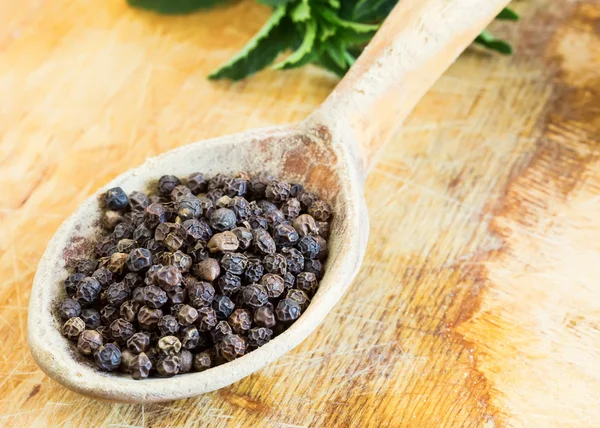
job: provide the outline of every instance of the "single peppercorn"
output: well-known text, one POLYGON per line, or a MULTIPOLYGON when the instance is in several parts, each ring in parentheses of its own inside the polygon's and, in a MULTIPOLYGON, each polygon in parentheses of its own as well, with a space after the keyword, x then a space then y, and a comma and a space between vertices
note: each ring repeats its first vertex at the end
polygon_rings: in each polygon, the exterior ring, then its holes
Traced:
POLYGON ((281 250, 281 253, 286 259, 287 270, 295 274, 300 273, 303 269, 305 260, 303 255, 297 249, 293 248, 286 247, 281 250))
POLYGON ((153 236, 153 233, 151 229, 145 224, 140 224, 142 225, 137 226, 133 233, 133 238, 138 244, 143 245, 147 243, 153 236))
POLYGON ((272 339, 273 333, 271 329, 263 327, 256 327, 258 328, 253 328, 249 330, 247 336, 248 346, 253 349, 260 347, 267 343, 272 339))
POLYGON ((195 195, 199 195, 197 194, 207 191, 208 183, 206 179, 203 174, 197 172, 191 174, 188 176, 186 184, 191 191, 195 195))
POLYGON ((220 261, 221 265, 228 273, 236 275, 242 275, 248 263, 248 258, 244 255, 240 253, 228 253, 224 254, 220 261))
POLYGON ((156 273, 156 284, 164 290, 171 290, 179 286, 182 282, 182 276, 180 271, 175 267, 170 265, 168 266, 162 266, 156 273))
POLYGON ((110 285, 104 294, 104 297, 108 304, 115 307, 120 307, 122 303, 126 301, 130 296, 130 291, 129 287, 122 282, 118 282, 110 285))
POLYGON ((233 273, 226 271, 217 281, 217 286, 221 294, 228 296, 230 296, 240 290, 241 284, 241 278, 233 273))
POLYGON ((296 276, 296 288, 305 292, 311 297, 314 293, 318 285, 318 281, 316 275, 311 272, 302 272, 296 276))
POLYGON ((130 373, 130 367, 131 363, 136 355, 128 349, 123 349, 121 352, 121 361, 118 368, 120 372, 125 373, 130 373))
POLYGON ((200 342, 200 334, 197 328, 191 325, 187 325, 180 330, 179 337, 181 343, 184 350, 190 350, 196 348, 200 342))
POLYGON ((284 202, 281 207, 281 210, 286 220, 292 221, 300 215, 301 211, 301 205, 299 201, 295 198, 291 198, 284 202))
POLYGON ((264 286, 257 284, 252 284, 242 288, 242 299, 245 304, 253 308, 258 308, 264 305, 268 302, 268 295, 266 290, 264 286))
POLYGON ((174 355, 170 355, 165 357, 158 361, 156 365, 156 369, 160 376, 165 377, 171 377, 179 373, 181 365, 181 360, 179 356, 174 355))
POLYGON ((114 274, 118 274, 119 275, 123 273, 126 266, 126 263, 128 258, 128 254, 116 252, 109 257, 106 267, 114 274))
POLYGON ((323 201, 319 200, 313 203, 308 209, 308 213, 317 221, 327 221, 331 216, 331 208, 328 203, 323 201))
POLYGON ((181 343, 179 339, 175 336, 163 336, 158 342, 158 348, 163 355, 170 355, 177 354, 181 349, 181 343))
POLYGON ((277 298, 284 292, 285 288, 284 280, 280 275, 270 273, 265 275, 261 278, 260 283, 265 289, 269 298, 273 299, 277 298))
POLYGON ((284 275, 287 270, 287 262, 285 257, 281 254, 268 254, 264 257, 263 262, 264 267, 267 272, 280 275, 284 275))
POLYGON ((320 250, 320 246, 318 240, 313 236, 303 236, 299 241, 297 245, 298 250, 302 253, 305 258, 314 259, 318 254, 320 250))
POLYGON ((234 332, 238 334, 243 334, 251 329, 252 323, 252 317, 249 311, 245 309, 235 309, 228 318, 228 321, 234 332))
POLYGON ((274 241, 270 234, 264 229, 259 228, 253 230, 253 241, 254 247, 259 253, 264 254, 270 254, 276 252, 276 246, 274 241))
POLYGON ((231 300, 228 296, 222 295, 216 295, 212 303, 212 306, 216 313, 218 319, 226 319, 233 311, 235 307, 234 303, 231 300))
POLYGON ((235 213, 231 209, 225 208, 220 208, 211 213, 209 223, 212 228, 220 232, 233 229, 236 225, 236 217, 235 213))
POLYGON ((130 272, 123 277, 123 281, 122 282, 126 285, 131 289, 132 289, 142 284, 142 279, 138 274, 130 272))
POLYGON ((103 289, 107 287, 111 284, 113 279, 113 275, 111 271, 106 268, 102 267, 99 267, 91 276, 94 278, 99 282, 102 289, 103 289))
POLYGON ((70 299, 66 299, 59 305, 58 313, 61 319, 66 321, 71 318, 79 317, 81 313, 81 306, 76 300, 70 299))
POLYGON ((151 203, 146 209, 144 213, 144 220, 146 225, 150 228, 155 228, 157 225, 166 221, 167 214, 165 208, 162 204, 156 203, 151 203))
POLYGON ((146 353, 142 352, 135 356, 129 361, 129 365, 130 373, 133 379, 138 380, 145 379, 148 377, 153 366, 152 363, 146 353))
POLYGON ((193 358, 193 369, 198 372, 204 371, 212 367, 212 360, 209 352, 203 352, 196 354, 193 358))
POLYGON ((319 260, 309 259, 305 261, 304 270, 305 272, 309 272, 314 274, 318 280, 322 278, 323 268, 321 263, 319 260))
POLYGON ((100 314, 97 310, 93 309, 84 309, 79 316, 83 320, 85 324, 87 329, 96 329, 101 325, 101 321, 100 314))
POLYGON ((148 350, 150 346, 150 334, 143 332, 135 332, 127 341, 127 348, 134 353, 138 354, 144 352, 148 350))
POLYGON ((183 221, 197 218, 201 216, 203 211, 201 201, 195 196, 191 194, 185 194, 187 195, 180 196, 177 200, 177 214, 179 218, 183 221))
POLYGON ((77 273, 82 273, 90 277, 97 268, 98 264, 97 260, 84 259, 79 259, 72 262, 72 266, 73 270, 77 273))
POLYGON ((171 315, 164 315, 160 320, 157 325, 161 335, 164 336, 175 335, 179 331, 180 325, 175 316, 171 315))
POLYGON ((85 274, 81 273, 75 273, 70 275, 65 279, 64 283, 67 294, 71 295, 75 294, 80 283, 86 276, 85 274))
POLYGON ((214 344, 216 344, 222 340, 226 336, 232 333, 231 327, 227 321, 219 321, 210 334, 214 344))
POLYGON ((258 326, 270 328, 276 324, 276 320, 272 309, 267 306, 262 306, 255 310, 254 315, 254 321, 258 326))
POLYGON ((202 307, 198 309, 198 318, 196 322, 197 327, 200 332, 207 332, 213 329, 217 325, 218 321, 216 313, 214 309, 210 307, 206 306, 207 307, 202 307))
POLYGON ((240 249, 245 250, 249 248, 252 242, 253 237, 252 232, 248 229, 244 227, 237 227, 232 230, 233 234, 237 237, 240 249))
POLYGON ((142 306, 139 311, 137 317, 138 323, 142 329, 149 330, 155 327, 163 317, 163 313, 162 310, 148 307, 146 306, 142 306))
POLYGON ((190 282, 186 287, 188 297, 193 306, 197 308, 208 305, 212 303, 215 296, 215 290, 211 283, 201 281, 190 282))
POLYGON ((133 211, 142 211, 146 209, 150 202, 148 197, 145 193, 137 191, 133 191, 129 196, 129 205, 133 211))
POLYGON ((274 230, 274 237, 275 241, 279 246, 284 247, 291 247, 297 243, 300 238, 298 233, 295 229, 291 224, 281 223, 276 226, 274 230))
POLYGON ((248 258, 248 261, 244 276, 245 281, 247 284, 256 283, 261 279, 264 274, 264 268, 260 259, 256 257, 248 258))
POLYGON ((72 340, 76 340, 79 336, 85 329, 85 323, 80 317, 74 317, 67 320, 62 327, 62 331, 63 335, 72 340))
POLYGON ((190 325, 194 323, 197 319, 199 314, 196 309, 189 305, 183 305, 181 309, 177 312, 177 318, 178 322, 182 325, 190 325))
POLYGON ((318 199, 317 195, 311 192, 304 190, 304 191, 300 193, 297 197, 297 198, 301 205, 302 210, 308 210, 312 204, 318 200, 318 199))
POLYGON ((117 211, 110 210, 106 210, 103 215, 101 222, 102 225, 106 230, 111 231, 120 223, 124 221, 124 218, 123 214, 117 211))
POLYGON ((117 242, 123 239, 128 239, 133 237, 133 233, 134 229, 130 224, 123 222, 118 224, 115 228, 113 232, 113 238, 115 242, 117 242))
POLYGON ((130 323, 122 318, 119 318, 111 323, 110 327, 111 335, 114 341, 120 345, 126 345, 127 341, 135 332, 134 326, 130 323))
POLYGON ((121 362, 121 351, 115 344, 109 343, 99 347, 97 351, 94 353, 94 357, 96 364, 101 370, 106 371, 112 371, 116 370, 119 366, 121 362))
POLYGON ((80 305, 84 306, 93 304, 99 297, 101 290, 100 284, 96 278, 90 277, 86 277, 81 280, 77 288, 76 299, 80 305))
POLYGON ((78 337, 77 347, 78 351, 84 355, 91 355, 102 346, 103 340, 101 334, 94 330, 84 330, 78 337))
POLYGON ((179 286, 167 291, 167 295, 170 303, 173 304, 178 304, 182 303, 186 300, 187 296, 186 288, 179 286))
POLYGON ((195 197, 187 186, 183 185, 178 185, 173 188, 173 189, 170 194, 170 197, 173 202, 177 202, 182 198, 189 195, 195 197))
POLYGON ((273 202, 282 202, 288 199, 290 195, 290 185, 286 182, 271 180, 267 186, 265 191, 265 195, 267 199, 273 202))
POLYGON ((119 318, 119 311, 116 307, 108 305, 105 305, 100 311, 100 317, 101 321, 105 326, 109 326, 112 322, 119 318))
POLYGON ((293 288, 295 284, 296 279, 294 275, 290 272, 289 271, 283 276, 284 282, 284 287, 287 289, 293 288))
POLYGON ((105 194, 104 198, 104 202, 105 206, 112 210, 121 210, 125 209, 128 205, 129 201, 127 196, 123 190, 119 187, 115 187, 108 190, 105 194))
POLYGON ((193 266, 193 273, 200 279, 206 281, 213 281, 220 275, 221 269, 219 261, 212 258, 208 258, 193 266))
POLYGON ((239 242, 237 238, 233 233, 229 231, 225 231, 225 232, 214 234, 208 243, 208 248, 211 253, 219 253, 235 251, 239 248, 239 242))
POLYGON ((141 293, 142 291, 141 297, 144 304, 150 308, 159 308, 163 306, 167 302, 168 298, 164 290, 156 286, 150 286, 142 287, 141 293))
POLYGON ((247 194, 248 181, 242 178, 235 178, 231 179, 228 179, 225 181, 224 190, 226 194, 230 197, 243 196, 247 194))
POLYGON ((161 195, 166 196, 170 195, 175 187, 181 184, 181 181, 176 176, 170 175, 162 175, 158 181, 158 190, 161 195))
POLYGON ((278 303, 275 313, 277 320, 284 322, 289 322, 294 321, 300 317, 301 313, 301 307, 296 301, 289 298, 285 298, 278 303))
POLYGON ((217 349, 219 354, 228 361, 231 361, 244 355, 246 351, 246 343, 244 339, 240 336, 235 334, 229 334, 222 339, 217 345, 217 349))
POLYGON ((286 295, 286 298, 289 298, 297 302, 300 306, 302 311, 305 311, 310 303, 310 299, 306 293, 304 291, 296 289, 289 289, 286 295))
POLYGON ((269 224, 266 218, 262 216, 251 216, 247 223, 250 225, 251 230, 258 229, 268 229, 269 224))
POLYGON ((313 217, 307 214, 302 214, 294 220, 292 224, 298 233, 299 237, 303 237, 316 234, 318 233, 317 225, 313 217))
POLYGON ((192 257, 180 250, 171 253, 171 252, 166 253, 163 257, 164 264, 173 266, 183 273, 189 271, 192 265, 192 257))

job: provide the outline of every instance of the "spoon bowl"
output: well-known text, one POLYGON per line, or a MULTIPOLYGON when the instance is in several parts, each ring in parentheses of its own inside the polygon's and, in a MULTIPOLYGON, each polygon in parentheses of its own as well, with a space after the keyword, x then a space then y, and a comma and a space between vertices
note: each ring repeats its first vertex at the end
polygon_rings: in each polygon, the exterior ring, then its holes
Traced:
POLYGON ((59 228, 41 259, 33 283, 28 322, 28 340, 33 357, 45 373, 71 389, 96 398, 135 403, 167 401, 189 397, 224 387, 260 369, 280 357, 303 341, 328 314, 350 285, 360 266, 368 239, 368 218, 362 190, 364 178, 379 148, 388 140, 425 92, 462 51, 509 0, 403 0, 396 7, 352 69, 318 110, 301 124, 255 130, 187 145, 147 160, 143 165, 120 175, 85 201, 59 228), (76 352, 72 343, 62 336, 55 312, 57 305, 65 295, 62 284, 68 274, 66 268, 69 261, 92 254, 101 214, 100 196, 108 189, 119 186, 127 193, 145 189, 162 175, 169 174, 184 176, 198 171, 208 174, 244 172, 255 174, 265 171, 279 178, 300 183, 331 204, 333 212, 329 241, 329 254, 319 289, 303 315, 283 333, 265 345, 235 360, 199 373, 191 373, 170 378, 153 378, 138 382, 125 375, 101 372, 76 352))

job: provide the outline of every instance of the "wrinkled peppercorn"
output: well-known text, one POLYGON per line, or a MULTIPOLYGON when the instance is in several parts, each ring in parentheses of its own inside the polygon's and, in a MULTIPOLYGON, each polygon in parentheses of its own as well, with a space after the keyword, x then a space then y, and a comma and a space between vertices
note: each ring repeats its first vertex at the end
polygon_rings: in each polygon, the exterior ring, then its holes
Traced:
POLYGON ((119 366, 121 362, 121 352, 115 344, 109 343, 99 347, 97 351, 94 353, 94 357, 96 364, 101 370, 108 371, 112 371, 116 370, 119 366))
POLYGON ((242 334, 250 329, 252 324, 252 318, 251 314, 248 310, 244 309, 235 309, 228 318, 228 321, 234 332, 238 334, 242 334))
POLYGON ((265 229, 259 228, 253 230, 253 241, 254 247, 259 253, 264 254, 270 254, 275 252, 276 248, 275 242, 269 233, 265 229))
POLYGON ((135 356, 129 361, 129 365, 130 373, 133 379, 138 380, 145 379, 148 377, 153 366, 152 363, 146 353, 142 352, 135 356))
POLYGON ((294 287, 296 279, 294 275, 290 272, 288 271, 283 277, 284 281, 284 285, 286 289, 289 289, 294 287))
POLYGON ((170 355, 177 354, 181 349, 181 343, 179 339, 175 336, 163 336, 158 342, 158 348, 162 354, 166 355, 170 355))
POLYGON ((242 288, 242 299, 245 304, 253 308, 258 308, 264 305, 268 302, 268 295, 266 290, 264 286, 257 284, 252 284, 242 288))
POLYGON ((318 285, 317 279, 314 273, 310 272, 302 272, 296 276, 296 288, 305 292, 310 296, 315 292, 318 285))
POLYGON ((267 186, 265 191, 265 195, 267 199, 273 202, 282 202, 288 199, 290 195, 290 185, 286 182, 271 180, 267 186))
POLYGON ((116 252, 111 255, 108 260, 106 267, 114 274, 118 274, 118 275, 122 274, 126 266, 126 263, 128 258, 128 254, 116 252))
POLYGON ((287 262, 285 257, 281 254, 269 254, 264 257, 263 262, 264 267, 267 272, 275 274, 284 275, 287 270, 287 262))
POLYGON ((282 247, 291 247, 297 243, 300 238, 298 233, 295 229, 291 224, 281 223, 276 226, 274 230, 274 238, 276 243, 282 247))
POLYGON ((76 340, 79 336, 85 329, 85 323, 81 318, 77 317, 73 317, 66 321, 63 326, 62 331, 63 335, 72 340, 76 340))
POLYGON ((262 346, 270 341, 273 335, 273 331, 268 328, 262 327, 253 328, 248 331, 248 344, 250 348, 256 348, 262 346))
POLYGON ((164 290, 171 290, 179 286, 182 282, 182 276, 180 271, 175 267, 170 265, 168 266, 162 266, 156 273, 156 284, 164 290))
POLYGON ((83 306, 89 305, 95 302, 98 298, 100 294, 101 290, 100 284, 96 278, 90 277, 86 277, 81 280, 77 288, 76 297, 77 301, 83 306))
POLYGON ((84 309, 79 316, 83 320, 85 324, 87 329, 96 329, 101 325, 101 321, 100 314, 97 310, 93 309, 84 309))
POLYGON ((226 319, 233 311, 235 307, 234 303, 231 300, 228 296, 222 295, 216 295, 212 303, 212 306, 216 313, 218 319, 226 319))
POLYGON ((158 190, 161 195, 165 196, 170 195, 175 187, 181 184, 181 181, 176 176, 170 175, 164 175, 159 178, 158 184, 158 190))
POLYGON ((202 281, 196 281, 191 283, 186 286, 186 290, 189 298, 193 306, 197 308, 208 305, 212 303, 215 296, 215 291, 214 287, 210 283, 202 281))
POLYGON ((213 308, 206 306, 207 307, 202 307, 198 309, 198 318, 196 324, 200 332, 207 332, 213 329, 217 325, 218 321, 216 313, 213 308))
POLYGON ((304 237, 309 235, 313 235, 318 233, 318 229, 315 221, 313 217, 307 214, 302 214, 296 218, 292 223, 297 232, 300 237, 304 237))
POLYGON ((318 254, 320 250, 320 246, 318 240, 313 236, 303 236, 299 241, 297 245, 298 250, 302 253, 305 258, 309 258, 311 259, 315 258, 318 254))
POLYGON ((190 350, 195 349, 198 345, 200 341, 200 334, 197 328, 193 326, 189 325, 184 327, 180 330, 179 337, 181 343, 184 350, 190 350))
POLYGON ((262 306, 257 309, 254 313, 254 321, 258 326, 270 328, 276 324, 276 320, 272 309, 266 306, 262 306))
POLYGON ((127 239, 132 238, 134 229, 130 224, 126 223, 122 223, 118 224, 115 228, 113 232, 113 237, 116 242, 117 242, 123 239, 127 239))
POLYGON ((236 251, 239 247, 239 242, 237 238, 233 232, 227 231, 226 232, 218 233, 212 236, 208 243, 208 248, 211 253, 236 251))
POLYGON ((148 197, 145 193, 137 191, 133 191, 129 196, 129 203, 132 210, 137 211, 142 211, 146 209, 150 202, 148 197))
POLYGON ((265 275, 261 278, 260 283, 265 289, 269 298, 273 299, 277 298, 284 292, 285 288, 284 280, 280 275, 270 273, 265 275))
POLYGON ((113 279, 113 275, 111 271, 103 267, 99 267, 92 275, 92 277, 96 279, 100 284, 101 288, 103 288, 103 289, 107 287, 111 284, 113 279))
POLYGON ((174 304, 178 304, 182 303, 186 301, 187 295, 186 289, 183 287, 179 286, 167 291, 167 295, 170 303, 174 304))
POLYGON ((229 296, 235 293, 240 289, 241 285, 241 281, 240 277, 229 272, 225 272, 217 281, 217 285, 219 290, 221 294, 229 296))
POLYGON ((181 360, 179 356, 175 355, 170 355, 158 361, 156 365, 156 369, 159 374, 164 377, 171 377, 179 373, 181 365, 181 360))
POLYGON ((181 362, 180 367, 179 374, 183 374, 188 373, 192 370, 193 364, 193 354, 188 350, 182 350, 179 356, 181 362))
POLYGON ((196 309, 189 305, 183 305, 178 312, 177 317, 178 322, 182 325, 190 325, 194 323, 197 319, 199 315, 196 309))
POLYGON ((310 298, 308 296, 304 291, 296 289, 289 289, 286 295, 286 298, 289 298, 297 302, 300 306, 302 311, 306 310, 310 302, 310 298))
POLYGON ((127 196, 123 190, 119 187, 115 187, 108 190, 105 194, 104 198, 104 202, 105 206, 112 210, 121 210, 125 209, 128 205, 129 201, 127 196))
POLYGON ((220 265, 218 260, 212 258, 208 258, 194 265, 193 272, 199 279, 206 281, 214 281, 220 274, 221 270, 220 265))
POLYGON ((114 341, 120 345, 125 345, 130 337, 135 333, 135 329, 133 325, 122 318, 118 318, 118 319, 112 322, 110 326, 111 335, 114 341))
POLYGON ((177 202, 182 198, 188 195, 194 196, 191 191, 187 186, 183 185, 178 185, 173 188, 173 189, 170 194, 170 197, 172 201, 177 202))
POLYGON ((77 350, 84 355, 91 355, 98 350, 103 343, 103 340, 101 334, 94 330, 84 330, 79 336, 77 344, 77 350))
POLYGON ((289 322, 298 319, 301 314, 301 307, 296 301, 289 298, 285 298, 277 304, 277 307, 275 312, 277 320, 284 322, 289 322))
POLYGON ((130 291, 129 287, 122 282, 118 282, 110 285, 104 294, 104 297, 108 304, 113 306, 118 307, 130 297, 130 291))
POLYGON ((184 221, 181 226, 183 234, 188 243, 194 243, 197 241, 208 241, 213 235, 212 230, 208 224, 205 220, 189 219, 184 221))
POLYGON ((261 279, 264 274, 264 268, 262 264, 261 260, 255 257, 253 257, 248 259, 248 261, 244 276, 245 281, 249 284, 256 283, 261 279))
POLYGON ((219 354, 228 361, 231 361, 235 359, 244 355, 246 351, 246 343, 244 339, 238 335, 234 334, 229 334, 224 337, 217 345, 217 349, 219 354))
POLYGON ((81 305, 76 301, 72 299, 65 299, 60 305, 58 311, 60 318, 65 321, 71 318, 79 317, 81 313, 81 305))
POLYGON ((142 296, 143 302, 147 307, 152 308, 159 308, 169 301, 165 291, 160 288, 156 286, 150 285, 152 286, 146 286, 142 288, 142 296))
POLYGON ((142 329, 149 330, 155 327, 163 317, 163 313, 162 310, 148 307, 146 306, 142 306, 139 311, 137 317, 138 323, 142 329))
POLYGON ((227 321, 219 321, 211 332, 211 337, 214 343, 216 344, 222 340, 226 336, 232 333, 231 327, 227 321))
POLYGON ((240 249, 245 250, 249 248, 252 242, 253 237, 252 232, 248 229, 244 227, 237 227, 232 230, 233 234, 237 237, 240 249))
POLYGON ((148 227, 153 228, 157 226, 157 225, 166 221, 167 214, 165 208, 162 204, 156 203, 151 203, 146 209, 144 213, 144 221, 148 227))
POLYGON ((233 229, 236 225, 236 217, 235 213, 231 209, 225 208, 219 208, 211 214, 209 223, 212 228, 220 232, 233 229))
POLYGON ((300 215, 301 211, 301 205, 299 201, 295 198, 290 198, 282 205, 281 210, 286 220, 292 221, 300 215))
POLYGON ((188 176, 186 184, 191 191, 195 195, 206 191, 208 186, 208 182, 202 173, 197 172, 191 174, 188 176))
POLYGON ((175 335, 179 330, 180 326, 178 321, 176 317, 172 315, 164 315, 160 320, 157 325, 160 332, 162 336, 175 335))
POLYGON ((127 348, 133 352, 137 354, 144 352, 148 350, 150 346, 150 337, 147 333, 143 332, 137 332, 130 337, 127 341, 127 348))
POLYGON ((183 273, 188 271, 191 267, 193 262, 192 257, 186 254, 183 251, 179 250, 172 253, 170 252, 164 254, 162 258, 163 260, 163 264, 173 266, 183 273))
POLYGON ((240 253, 226 253, 222 258, 220 262, 222 267, 229 273, 236 275, 241 275, 243 274, 248 262, 248 258, 244 255, 240 253))
POLYGON ((65 279, 64 283, 66 292, 70 295, 71 295, 75 294, 80 283, 86 276, 85 274, 81 273, 75 273, 70 275, 65 279))
POLYGON ((251 230, 258 229, 268 229, 269 224, 267 220, 267 219, 262 216, 253 216, 249 219, 248 223, 250 226, 251 230))
POLYGON ((206 370, 212 367, 212 360, 209 352, 203 352, 196 354, 193 358, 193 369, 198 372, 206 370))
POLYGON ((321 262, 317 260, 311 259, 309 259, 305 261, 304 270, 305 272, 309 272, 314 274, 315 275, 317 279, 321 279, 322 277, 323 268, 321 262))
POLYGON ((100 317, 101 321, 104 325, 108 327, 114 321, 119 318, 119 310, 115 307, 109 305, 105 305, 101 310, 100 313, 100 317))

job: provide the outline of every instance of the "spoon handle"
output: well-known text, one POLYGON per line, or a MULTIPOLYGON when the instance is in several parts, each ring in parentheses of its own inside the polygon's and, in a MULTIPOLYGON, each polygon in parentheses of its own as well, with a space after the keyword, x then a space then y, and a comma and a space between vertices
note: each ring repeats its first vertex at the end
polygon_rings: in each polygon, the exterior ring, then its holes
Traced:
POLYGON ((508 4, 510 0, 401 0, 388 17, 371 42, 347 74, 321 106, 307 121, 313 124, 324 125, 332 135, 334 144, 346 144, 355 158, 362 176, 366 175, 377 153, 396 131, 417 103, 433 84, 498 13, 508 4))

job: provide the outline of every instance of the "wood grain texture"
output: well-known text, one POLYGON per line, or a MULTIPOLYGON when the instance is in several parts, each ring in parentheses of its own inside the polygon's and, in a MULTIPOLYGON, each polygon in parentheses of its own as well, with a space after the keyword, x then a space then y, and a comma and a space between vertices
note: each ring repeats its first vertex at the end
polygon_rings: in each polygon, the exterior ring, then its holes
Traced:
POLYGON ((292 72, 265 72, 242 83, 211 83, 203 76, 226 59, 253 34, 269 11, 249 1, 187 17, 161 17, 128 9, 122 0, 71 2, 65 0, 8 2, 0 0, 0 126, 0 362, 0 426, 246 426, 585 427, 600 426, 600 291, 597 285, 600 229, 600 1, 529 0, 516 5, 525 18, 520 24, 496 28, 516 43, 517 56, 504 58, 475 49, 468 50, 428 94, 380 158, 367 181, 366 192, 372 225, 368 253, 358 278, 329 319, 303 345, 273 365, 228 388, 196 398, 160 405, 117 405, 88 400, 61 387, 43 375, 28 353, 25 337, 28 296, 37 261, 58 225, 92 190, 150 155, 207 137, 305 118, 327 95, 337 80, 314 67, 292 72))

